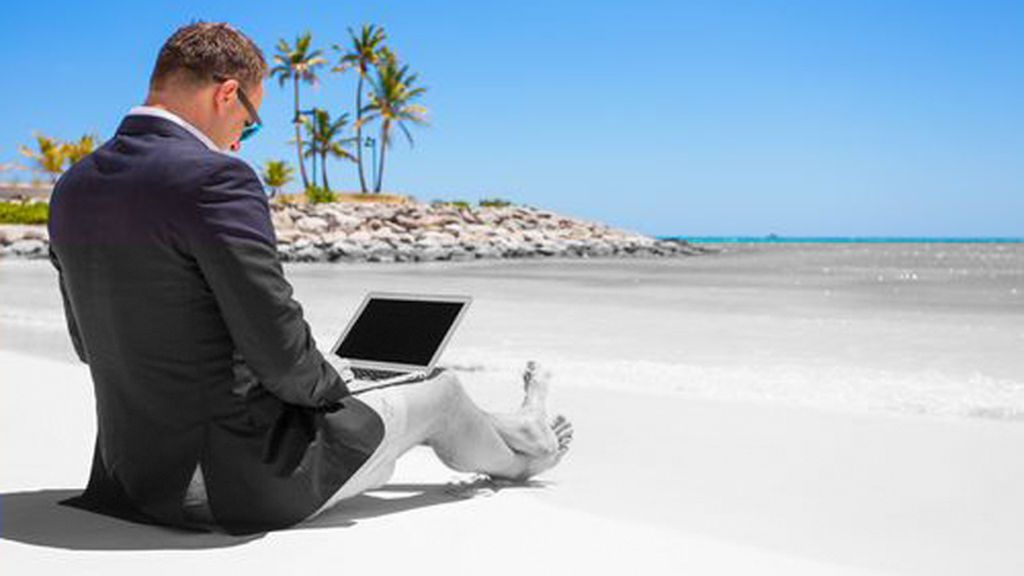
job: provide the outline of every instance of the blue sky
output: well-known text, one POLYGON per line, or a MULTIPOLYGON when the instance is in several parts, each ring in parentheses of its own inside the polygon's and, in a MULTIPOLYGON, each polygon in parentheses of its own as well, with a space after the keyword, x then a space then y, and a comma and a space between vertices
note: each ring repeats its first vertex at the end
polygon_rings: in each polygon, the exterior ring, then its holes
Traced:
MULTIPOLYGON (((422 76, 432 126, 414 130, 415 148, 398 138, 390 154, 384 187, 425 200, 500 197, 658 235, 764 235, 1024 236, 1024 4, 1018 2, 862 1, 538 2, 340 2, 266 3, 219 0, 167 2, 21 2, 8 4, 0 28, 0 49, 8 69, 0 95, 0 162, 22 161, 16 146, 29 143, 34 130, 69 139, 90 131, 110 138, 126 110, 141 102, 159 46, 176 28, 194 19, 233 22, 272 56, 276 41, 308 30, 333 60, 331 45, 347 41, 346 27, 375 22, 385 27, 395 50, 422 76)), ((291 92, 269 82, 261 113, 267 126, 240 154, 255 166, 272 157, 295 161, 289 144, 291 92)), ((304 89, 303 103, 339 112, 354 110, 354 77, 325 73, 319 89, 304 89)), ((357 187, 354 166, 337 163, 330 167, 333 187, 357 187)))

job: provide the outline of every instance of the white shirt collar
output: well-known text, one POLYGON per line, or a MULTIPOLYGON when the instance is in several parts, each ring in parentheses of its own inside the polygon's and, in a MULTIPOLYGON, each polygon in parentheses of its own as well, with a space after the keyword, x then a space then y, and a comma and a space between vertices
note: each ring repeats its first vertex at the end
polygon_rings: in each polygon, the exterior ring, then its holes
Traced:
POLYGON ((219 148, 209 137, 196 127, 179 116, 167 110, 161 108, 150 106, 135 106, 129 110, 128 115, 143 115, 160 117, 171 121, 179 125, 197 138, 211 150, 224 153, 225 151, 219 148))

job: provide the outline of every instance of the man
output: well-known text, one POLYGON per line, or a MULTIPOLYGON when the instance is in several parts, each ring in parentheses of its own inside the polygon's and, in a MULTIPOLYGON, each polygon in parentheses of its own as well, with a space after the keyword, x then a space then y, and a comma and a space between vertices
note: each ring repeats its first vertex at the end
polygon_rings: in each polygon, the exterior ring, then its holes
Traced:
POLYGON ((572 437, 572 426, 562 417, 549 420, 544 409, 547 381, 530 365, 524 375, 526 396, 520 411, 505 415, 485 414, 470 401, 453 375, 442 371, 414 384, 351 395, 352 373, 341 361, 336 366, 318 350, 278 259, 267 198, 255 173, 245 162, 227 153, 257 130, 267 64, 253 41, 227 24, 197 22, 177 30, 160 50, 144 106, 133 108, 109 141, 68 170, 55 185, 50 204, 50 259, 58 271, 69 331, 78 357, 90 367, 95 389, 98 432, 91 476, 85 492, 69 504, 130 519, 193 528, 216 525, 230 533, 242 534, 290 526, 388 479, 399 456, 413 446, 427 443, 450 468, 512 479, 526 479, 559 463, 572 437))

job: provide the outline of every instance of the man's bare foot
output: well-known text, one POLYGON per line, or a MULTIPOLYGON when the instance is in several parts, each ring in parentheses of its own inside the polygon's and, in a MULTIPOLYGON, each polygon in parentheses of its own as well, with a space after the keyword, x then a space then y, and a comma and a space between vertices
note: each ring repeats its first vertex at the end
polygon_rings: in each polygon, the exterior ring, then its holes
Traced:
POLYGON ((556 466, 567 453, 569 448, 568 446, 571 439, 571 434, 570 439, 560 444, 558 449, 552 454, 546 456, 536 457, 529 462, 522 476, 518 480, 522 481, 528 479, 537 475, 556 466))
POLYGON ((553 452, 534 456, 523 454, 523 467, 515 476, 503 477, 494 476, 496 478, 514 482, 523 482, 558 465, 562 459, 567 454, 573 435, 573 426, 563 415, 558 415, 549 422, 550 429, 555 436, 557 448, 553 452))
POLYGON ((513 451, 532 457, 539 458, 555 455, 565 442, 571 441, 572 433, 572 426, 564 416, 560 415, 553 419, 548 419, 546 403, 551 375, 545 371, 541 371, 535 362, 529 362, 523 374, 524 388, 524 398, 520 410, 511 414, 493 414, 492 418, 499 434, 513 451))
POLYGON ((520 410, 527 411, 535 410, 546 411, 546 405, 551 376, 548 371, 542 371, 535 361, 529 361, 523 373, 524 399, 520 410))
POLYGON ((564 415, 559 414, 551 421, 550 425, 556 436, 559 449, 567 449, 573 438, 573 427, 571 423, 564 415))
POLYGON ((572 439, 573 429, 571 424, 564 416, 560 415, 550 421, 551 428, 555 435, 558 447, 555 452, 546 455, 531 457, 526 463, 524 469, 518 477, 511 480, 522 482, 556 466, 567 453, 572 439))

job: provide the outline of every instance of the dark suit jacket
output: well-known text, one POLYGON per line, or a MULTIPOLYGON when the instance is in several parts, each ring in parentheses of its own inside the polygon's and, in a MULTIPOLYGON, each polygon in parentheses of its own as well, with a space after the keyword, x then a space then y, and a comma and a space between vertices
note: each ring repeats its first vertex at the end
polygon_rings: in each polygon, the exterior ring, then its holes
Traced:
POLYGON ((58 271, 69 331, 78 357, 89 365, 95 389, 98 434, 90 483, 76 505, 118 516, 188 527, 180 503, 197 462, 201 462, 213 516, 231 533, 247 533, 288 526, 313 513, 368 458, 383 437, 383 422, 365 404, 350 396, 340 377, 318 350, 279 262, 267 198, 255 173, 243 160, 211 150, 180 126, 164 118, 130 114, 122 121, 115 136, 66 172, 56 184, 50 202, 50 258, 58 271))

